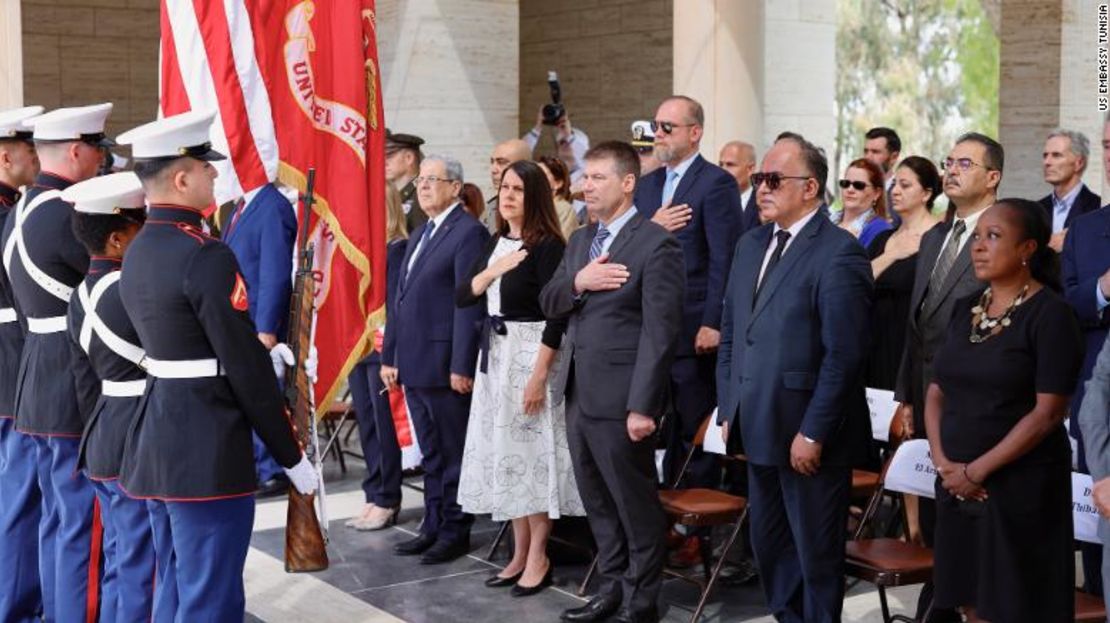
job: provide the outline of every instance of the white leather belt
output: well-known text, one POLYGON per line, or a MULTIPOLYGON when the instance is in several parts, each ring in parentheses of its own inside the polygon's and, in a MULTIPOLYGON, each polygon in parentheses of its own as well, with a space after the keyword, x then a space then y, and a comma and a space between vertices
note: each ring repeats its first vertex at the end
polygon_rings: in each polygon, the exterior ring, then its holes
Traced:
POLYGON ((36 318, 28 317, 28 330, 33 333, 42 334, 48 334, 66 331, 67 325, 67 320, 66 316, 54 316, 56 317, 36 318))
POLYGON ((14 322, 18 319, 14 308, 0 308, 0 324, 5 324, 14 322))
POLYGON ((102 393, 105 396, 118 397, 135 397, 140 396, 144 393, 146 385, 146 379, 140 379, 129 381, 102 381, 102 393))
POLYGON ((180 360, 170 361, 147 358, 145 361, 148 374, 155 377, 166 379, 202 378, 224 376, 224 372, 217 359, 180 360))

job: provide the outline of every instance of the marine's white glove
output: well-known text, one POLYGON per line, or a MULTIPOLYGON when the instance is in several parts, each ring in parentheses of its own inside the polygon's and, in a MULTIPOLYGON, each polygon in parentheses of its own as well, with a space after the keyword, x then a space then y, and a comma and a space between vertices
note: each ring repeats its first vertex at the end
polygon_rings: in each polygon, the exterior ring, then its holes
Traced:
POLYGON ((307 495, 315 492, 318 487, 318 474, 313 464, 312 464, 303 453, 301 459, 294 467, 284 469, 285 472, 292 484, 300 494, 307 495))
MULTIPOLYGON (((284 379, 285 375, 286 367, 293 366, 295 362, 293 354, 289 346, 283 343, 278 343, 275 347, 270 350, 270 354, 273 368, 278 379, 284 379)), ((314 385, 318 379, 318 355, 316 347, 312 346, 304 363, 304 367, 307 377, 314 385)))
POLYGON ((313 385, 318 381, 318 353, 316 347, 312 346, 304 363, 304 368, 308 379, 313 385))
POLYGON ((295 360, 293 354, 289 346, 283 343, 277 343, 269 352, 275 376, 280 380, 284 380, 287 366, 294 366, 295 360))

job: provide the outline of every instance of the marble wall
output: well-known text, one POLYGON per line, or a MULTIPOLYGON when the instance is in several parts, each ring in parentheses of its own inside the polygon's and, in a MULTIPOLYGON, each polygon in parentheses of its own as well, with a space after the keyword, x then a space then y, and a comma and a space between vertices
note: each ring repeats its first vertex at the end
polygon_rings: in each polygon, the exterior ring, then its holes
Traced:
POLYGON ((396 132, 417 134, 426 140, 424 153, 447 153, 462 161, 466 179, 477 184, 485 194, 489 192, 488 158, 492 144, 516 135, 518 128, 519 48, 519 17, 517 0, 378 0, 379 51, 382 73, 384 106, 387 126, 396 132))

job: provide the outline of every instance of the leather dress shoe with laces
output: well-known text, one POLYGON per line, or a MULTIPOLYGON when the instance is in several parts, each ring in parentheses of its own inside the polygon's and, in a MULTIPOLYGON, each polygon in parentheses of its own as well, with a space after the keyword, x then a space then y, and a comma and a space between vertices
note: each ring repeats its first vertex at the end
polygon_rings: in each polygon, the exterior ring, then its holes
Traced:
POLYGON ((443 564, 449 562, 466 555, 470 550, 470 544, 469 537, 464 537, 450 541, 438 540, 433 546, 426 550, 420 560, 420 564, 425 565, 443 564))
POLYGON ((435 538, 428 535, 421 534, 414 538, 400 543, 394 546, 394 553, 398 555, 407 556, 413 556, 422 554, 435 544, 435 538))
POLYGON ((621 594, 614 592, 595 596, 588 603, 583 606, 566 610, 561 615, 561 620, 573 623, 593 623, 603 621, 618 611, 621 603, 621 594))
POLYGON ((622 608, 614 620, 618 623, 658 623, 660 620, 656 607, 642 611, 636 611, 629 608, 622 608))

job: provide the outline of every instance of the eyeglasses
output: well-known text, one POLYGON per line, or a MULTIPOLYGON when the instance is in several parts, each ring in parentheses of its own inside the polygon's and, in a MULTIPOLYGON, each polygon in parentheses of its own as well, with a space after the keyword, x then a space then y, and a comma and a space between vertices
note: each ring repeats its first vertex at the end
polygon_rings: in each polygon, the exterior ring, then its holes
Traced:
POLYGON ((984 168, 986 170, 995 170, 988 166, 974 161, 969 158, 960 158, 956 159, 950 158, 946 158, 940 162, 942 170, 946 171, 950 170, 953 166, 958 166, 959 170, 967 172, 971 167, 976 166, 984 168))
POLYGON ((840 179, 838 184, 841 189, 847 189, 851 187, 858 191, 862 191, 871 185, 866 182, 856 180, 856 181, 844 179, 840 179))
POLYGON ((757 189, 762 184, 766 183, 768 190, 774 192, 780 187, 783 180, 791 179, 804 180, 812 179, 812 176, 791 176, 783 175, 779 172, 770 172, 768 173, 753 173, 750 177, 751 184, 753 189, 757 189))
POLYGON ((421 185, 425 182, 432 184, 439 182, 448 182, 455 181, 448 178, 442 178, 435 176, 421 176, 414 178, 415 185, 421 185))
POLYGON ((659 132, 660 130, 664 133, 669 135, 678 127, 692 127, 697 124, 680 124, 664 121, 656 121, 654 120, 649 123, 653 132, 659 132))

